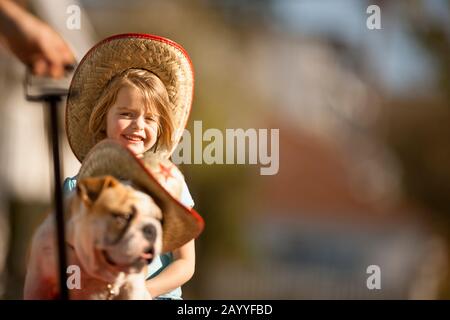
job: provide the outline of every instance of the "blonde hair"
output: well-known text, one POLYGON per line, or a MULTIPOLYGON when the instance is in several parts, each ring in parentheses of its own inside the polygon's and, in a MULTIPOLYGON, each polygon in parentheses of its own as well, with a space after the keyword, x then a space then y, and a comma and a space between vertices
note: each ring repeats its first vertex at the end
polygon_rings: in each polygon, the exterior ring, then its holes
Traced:
POLYGON ((119 90, 125 86, 130 85, 138 89, 141 92, 146 109, 159 118, 157 140, 153 148, 154 152, 160 145, 170 151, 173 145, 172 136, 174 130, 173 105, 170 100, 165 86, 158 76, 148 70, 131 68, 113 77, 105 87, 97 103, 94 107, 89 120, 89 130, 93 137, 95 143, 96 143, 106 138, 106 116, 110 108, 116 101, 119 90))

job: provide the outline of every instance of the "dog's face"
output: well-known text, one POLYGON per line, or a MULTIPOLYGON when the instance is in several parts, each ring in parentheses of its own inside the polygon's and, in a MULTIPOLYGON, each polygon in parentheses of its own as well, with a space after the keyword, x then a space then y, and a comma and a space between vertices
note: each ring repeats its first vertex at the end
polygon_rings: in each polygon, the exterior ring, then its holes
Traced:
POLYGON ((79 212, 74 212, 71 222, 73 230, 73 242, 77 255, 88 272, 110 279, 118 272, 132 273, 141 271, 157 255, 161 252, 162 244, 162 229, 161 224, 162 212, 150 196, 128 185, 122 184, 111 176, 82 179, 78 182, 75 205, 71 209, 79 212))

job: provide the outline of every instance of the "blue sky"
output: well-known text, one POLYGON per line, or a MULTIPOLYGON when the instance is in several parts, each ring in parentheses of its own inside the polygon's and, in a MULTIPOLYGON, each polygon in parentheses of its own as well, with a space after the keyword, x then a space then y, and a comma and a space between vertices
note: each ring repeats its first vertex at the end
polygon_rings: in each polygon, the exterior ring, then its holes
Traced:
MULTIPOLYGON (((370 16, 365 12, 369 2, 357 0, 323 0, 319 1, 309 0, 296 1, 292 0, 272 1, 272 3, 277 23, 288 32, 319 38, 323 37, 339 39, 351 47, 362 48, 367 54, 366 59, 369 69, 380 81, 381 87, 392 93, 403 94, 411 92, 411 88, 418 93, 426 92, 434 83, 435 75, 435 64, 430 56, 415 40, 409 33, 409 27, 402 18, 402 7, 406 2, 395 2, 393 9, 386 12, 381 9, 381 22, 382 30, 369 30, 366 26, 366 19, 370 16)), ((436 0, 424 2, 429 13, 444 24, 449 22, 449 9, 446 1, 436 0)))

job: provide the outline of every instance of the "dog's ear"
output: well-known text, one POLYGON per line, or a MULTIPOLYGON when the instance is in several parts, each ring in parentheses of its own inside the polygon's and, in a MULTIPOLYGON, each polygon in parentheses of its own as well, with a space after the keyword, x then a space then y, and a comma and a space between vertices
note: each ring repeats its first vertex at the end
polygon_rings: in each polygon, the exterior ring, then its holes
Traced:
POLYGON ((105 176, 101 177, 92 177, 81 179, 77 184, 77 193, 80 198, 86 205, 90 206, 96 201, 103 190, 116 186, 119 182, 115 178, 111 176, 105 176))

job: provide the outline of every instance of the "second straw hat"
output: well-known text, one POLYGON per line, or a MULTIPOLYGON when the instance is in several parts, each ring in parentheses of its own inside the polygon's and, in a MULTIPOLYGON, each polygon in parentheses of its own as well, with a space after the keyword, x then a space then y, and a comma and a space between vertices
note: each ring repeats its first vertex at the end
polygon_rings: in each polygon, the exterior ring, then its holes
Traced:
POLYGON ((152 157, 151 162, 144 162, 138 158, 128 149, 112 139, 105 139, 94 146, 84 160, 77 179, 110 175, 118 179, 131 181, 134 185, 154 198, 162 210, 163 216, 162 226, 163 230, 163 252, 169 252, 180 247, 189 241, 199 236, 204 227, 204 220, 194 209, 186 207, 179 201, 184 180, 182 174, 169 160, 152 157))

